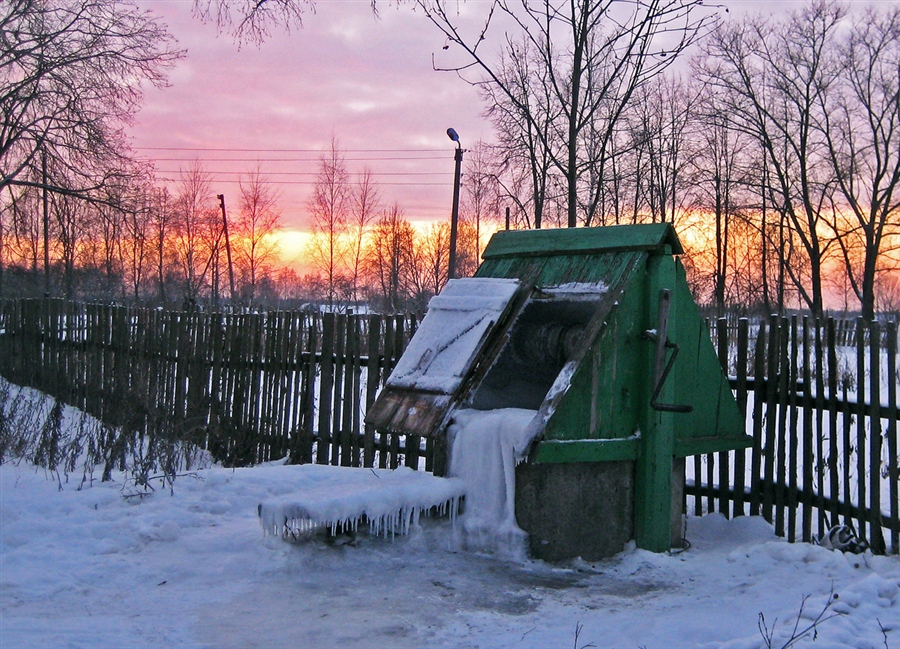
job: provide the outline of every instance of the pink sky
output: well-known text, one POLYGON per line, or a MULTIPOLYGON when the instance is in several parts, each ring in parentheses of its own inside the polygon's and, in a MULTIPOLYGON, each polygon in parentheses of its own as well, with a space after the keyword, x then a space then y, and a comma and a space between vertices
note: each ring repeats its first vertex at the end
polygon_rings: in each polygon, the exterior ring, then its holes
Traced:
MULTIPOLYGON (((149 91, 131 134, 139 156, 154 159, 160 178, 174 178, 196 157, 215 178, 214 193, 224 193, 229 208, 238 206, 238 177, 260 164, 263 174, 280 183, 283 224, 292 230, 305 228, 305 205, 315 179, 318 156, 336 138, 352 173, 370 167, 381 186, 385 205, 397 201, 410 221, 449 219, 452 191, 454 145, 444 134, 450 125, 459 132, 464 147, 493 138, 491 125, 481 117, 482 105, 474 89, 451 73, 434 72, 431 55, 445 56, 441 34, 426 18, 407 5, 398 8, 379 1, 380 18, 373 17, 368 0, 318 0, 316 13, 306 16, 304 27, 287 34, 277 29, 263 45, 237 47, 232 37, 192 17, 192 0, 136 0, 165 21, 187 55, 170 74, 171 88, 149 91)), ((803 0, 736 0, 727 4, 733 9, 754 11, 796 9, 803 0)), ((460 3, 464 15, 486 9, 487 3, 460 3)), ((722 16, 736 18, 739 10, 722 16)))
POLYGON ((140 0, 140 5, 161 16, 187 55, 170 74, 171 88, 147 91, 144 106, 131 133, 139 157, 155 159, 159 177, 173 178, 196 157, 215 178, 214 193, 223 193, 229 206, 238 205, 238 176, 259 165, 272 181, 286 182, 280 187, 284 226, 303 229, 305 204, 314 183, 319 152, 328 148, 333 136, 345 153, 351 174, 369 166, 381 186, 384 204, 398 202, 408 218, 415 221, 449 218, 452 190, 454 146, 444 132, 451 125, 460 133, 464 147, 492 137, 491 125, 480 117, 481 105, 474 90, 454 75, 432 71, 431 53, 440 51, 444 42, 426 19, 407 8, 382 7, 380 18, 374 18, 366 1, 319 1, 317 13, 306 18, 304 27, 289 34, 277 32, 261 46, 245 45, 239 49, 231 37, 192 17, 190 0, 140 0), (224 150, 160 150, 147 147, 224 150))

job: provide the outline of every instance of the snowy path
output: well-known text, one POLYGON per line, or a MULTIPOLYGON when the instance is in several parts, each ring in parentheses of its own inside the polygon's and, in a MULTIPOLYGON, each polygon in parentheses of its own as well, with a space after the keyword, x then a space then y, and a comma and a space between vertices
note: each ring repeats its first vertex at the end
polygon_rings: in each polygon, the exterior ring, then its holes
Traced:
POLYGON ((657 555, 631 550, 598 564, 515 564, 451 550, 448 523, 429 523, 410 537, 393 540, 363 538, 356 547, 332 547, 317 543, 291 544, 262 535, 255 509, 260 500, 289 491, 291 484, 281 466, 233 470, 209 469, 177 480, 174 495, 160 492, 146 498, 124 499, 119 485, 105 484, 78 491, 73 484, 62 489, 29 466, 0 466, 0 646, 4 649, 87 647, 233 648, 530 647, 545 649, 572 647, 576 623, 584 625, 578 642, 604 648, 761 647, 756 616, 761 612, 785 631, 804 595, 812 595, 806 609, 814 616, 821 610, 832 587, 840 596, 833 610, 846 614, 822 624, 814 646, 811 640, 798 646, 883 648, 886 642, 878 623, 885 626, 889 647, 900 647, 900 558, 846 556, 817 547, 777 541, 762 519, 691 519, 688 534, 693 548, 679 555, 657 555))

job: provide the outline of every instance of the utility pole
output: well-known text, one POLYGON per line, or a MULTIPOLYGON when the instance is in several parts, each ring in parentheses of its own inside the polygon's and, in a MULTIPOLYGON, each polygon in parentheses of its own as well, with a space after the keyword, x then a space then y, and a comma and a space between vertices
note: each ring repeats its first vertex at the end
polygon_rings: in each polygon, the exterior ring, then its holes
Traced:
POLYGON ((459 216, 459 199, 461 179, 461 165, 464 151, 461 147, 458 134, 453 128, 447 128, 447 136, 453 141, 457 143, 457 148, 455 152, 455 171, 452 208, 448 275, 448 280, 454 279, 456 275, 457 257, 458 224, 459 216))
POLYGON ((228 267, 230 284, 231 300, 233 305, 235 301, 235 286, 233 268, 232 258, 228 228, 228 224, 225 205, 225 199, 223 194, 219 194, 217 197, 219 198, 222 216, 228 267))

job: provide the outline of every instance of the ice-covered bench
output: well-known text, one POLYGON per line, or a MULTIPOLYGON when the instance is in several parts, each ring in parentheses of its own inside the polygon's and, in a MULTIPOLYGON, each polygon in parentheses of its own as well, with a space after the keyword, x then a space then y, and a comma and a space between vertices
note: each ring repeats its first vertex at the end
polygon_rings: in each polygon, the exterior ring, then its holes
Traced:
POLYGON ((462 480, 455 478, 441 478, 405 467, 394 470, 341 467, 309 464, 283 468, 296 473, 290 493, 275 496, 260 503, 258 513, 264 531, 267 535, 300 536, 321 527, 334 533, 338 529, 355 532, 361 522, 368 522, 368 533, 385 536, 407 533, 423 513, 436 509, 439 514, 455 517, 464 492, 462 480))

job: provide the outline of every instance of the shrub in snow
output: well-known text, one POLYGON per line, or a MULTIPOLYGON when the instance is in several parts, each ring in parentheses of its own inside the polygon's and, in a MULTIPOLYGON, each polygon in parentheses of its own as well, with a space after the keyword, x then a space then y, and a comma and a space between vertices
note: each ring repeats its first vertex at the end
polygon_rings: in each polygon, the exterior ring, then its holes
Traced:
POLYGON ((66 406, 59 400, 34 390, 16 386, 0 379, 0 463, 23 460, 54 473, 60 485, 74 475, 80 474, 80 486, 95 479, 98 471, 102 481, 112 480, 114 472, 123 472, 126 480, 143 490, 152 490, 154 483, 170 487, 178 474, 208 462, 203 451, 192 441, 183 439, 180 431, 167 419, 143 413, 132 417, 120 426, 110 426, 82 411, 66 406))

